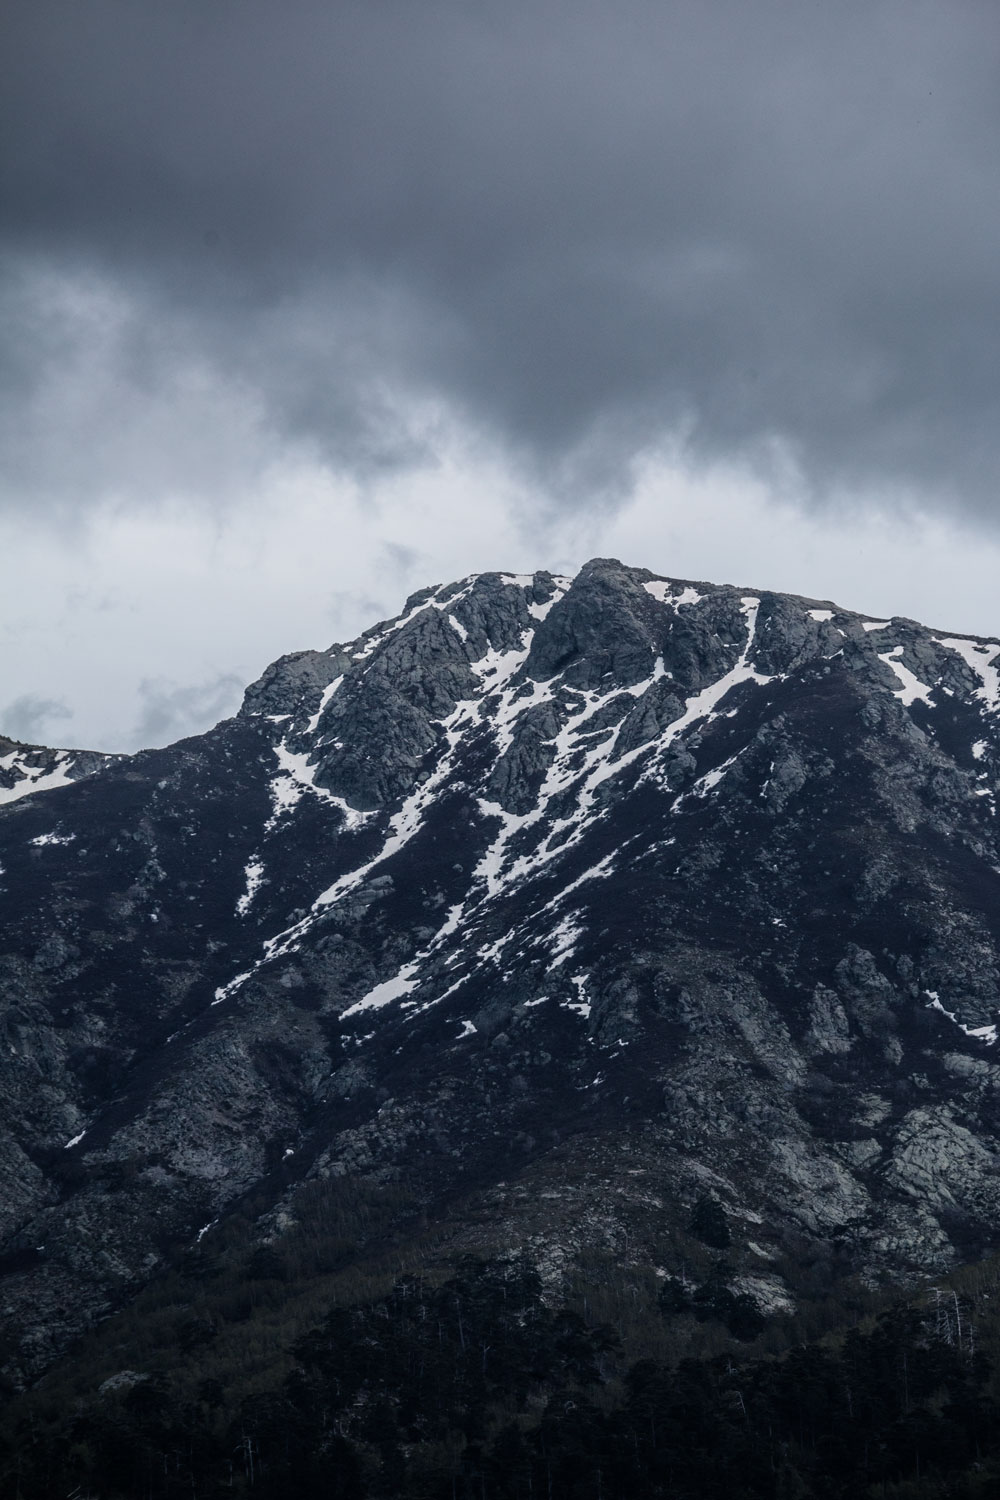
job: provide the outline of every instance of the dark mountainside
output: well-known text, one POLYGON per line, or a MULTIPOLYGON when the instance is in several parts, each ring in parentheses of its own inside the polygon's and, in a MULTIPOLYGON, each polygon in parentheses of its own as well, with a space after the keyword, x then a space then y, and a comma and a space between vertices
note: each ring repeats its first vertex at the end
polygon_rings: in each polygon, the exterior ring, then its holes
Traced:
POLYGON ((995 800, 1000 751, 1000 645, 800 598, 683 581, 596 559, 574 579, 485 574, 421 593, 354 643, 283 657, 247 690, 241 714, 204 735, 131 757, 81 756, 0 742, 2 1364, 14 1413, 0 1444, 4 1495, 86 1494, 461 1495, 860 1495, 871 1483, 918 1483, 912 1495, 993 1494, 992 1458, 966 1489, 927 1489, 929 1450, 963 1471, 984 1459, 980 1429, 992 1399, 962 1294, 986 1317, 988 1277, 960 1294, 954 1271, 1000 1245, 1000 855, 995 800), (931 1315, 907 1305, 833 1349, 809 1341, 880 1310, 880 1288, 928 1283, 938 1288, 931 1315), (701 1422, 706 1456, 723 1440, 734 1470, 687 1469, 668 1444, 701 1422), (835 1423, 852 1388, 866 1411, 864 1458, 840 1474, 831 1455, 855 1452, 835 1423), (912 1437, 911 1404, 922 1401, 944 1434, 912 1437), (433 1422, 412 1393, 434 1367, 433 1422))

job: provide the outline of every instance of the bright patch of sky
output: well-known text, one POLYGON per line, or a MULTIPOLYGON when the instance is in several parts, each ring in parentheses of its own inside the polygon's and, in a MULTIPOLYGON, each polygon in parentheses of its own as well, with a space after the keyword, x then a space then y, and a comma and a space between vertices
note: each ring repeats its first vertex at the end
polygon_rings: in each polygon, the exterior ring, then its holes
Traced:
POLYGON ((239 706, 240 689, 281 653, 350 640, 379 619, 397 615, 408 592, 478 571, 546 568, 570 576, 592 555, 615 556, 663 575, 792 592, 880 615, 905 615, 941 629, 989 636, 1000 632, 995 580, 1000 564, 1000 543, 980 531, 870 503, 806 511, 736 468, 694 471, 669 453, 637 463, 630 491, 620 504, 567 514, 533 493, 482 448, 451 433, 440 440, 436 462, 359 485, 304 459, 274 466, 261 474, 240 502, 216 508, 193 495, 150 509, 121 497, 54 534, 50 524, 0 519, 0 636, 4 665, 0 711, 28 695, 53 704, 52 720, 37 729, 42 742, 124 751, 200 731, 239 706), (141 728, 151 694, 163 708, 155 733, 141 728))

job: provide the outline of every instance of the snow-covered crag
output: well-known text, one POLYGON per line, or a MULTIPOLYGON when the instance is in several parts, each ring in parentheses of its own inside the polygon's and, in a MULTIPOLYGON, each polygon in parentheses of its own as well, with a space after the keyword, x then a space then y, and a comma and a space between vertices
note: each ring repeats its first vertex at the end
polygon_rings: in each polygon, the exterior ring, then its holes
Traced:
POLYGON ((837 1246, 846 1264, 872 1271, 931 1269, 995 1241, 1000 1220, 1000 850, 995 802, 1000 743, 1000 645, 789 596, 672 580, 599 559, 574 578, 485 574, 412 596, 402 614, 349 644, 281 659, 248 691, 241 714, 202 737, 134 757, 71 786, 38 778, 0 817, 3 1162, 4 1311, 21 1338, 12 1370, 37 1370, 81 1327, 166 1265, 252 1188, 268 1200, 259 1231, 272 1240, 294 1224, 304 1183, 345 1173, 405 1184, 455 1249, 527 1245, 550 1278, 596 1248, 671 1270, 675 1230, 707 1187, 727 1208, 747 1285, 790 1238, 837 1246))
POLYGON ((123 757, 92 752, 50 748, 24 744, 0 735, 0 807, 27 795, 68 785, 116 762, 123 757))

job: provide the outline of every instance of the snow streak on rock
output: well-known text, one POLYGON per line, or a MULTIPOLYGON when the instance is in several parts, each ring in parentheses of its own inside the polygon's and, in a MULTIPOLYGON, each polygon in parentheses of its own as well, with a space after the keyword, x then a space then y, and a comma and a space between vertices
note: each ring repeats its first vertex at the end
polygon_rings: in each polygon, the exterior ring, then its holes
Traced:
MULTIPOLYGON (((463 796, 471 809, 470 846, 474 856, 462 898, 452 902, 430 937, 342 1012, 344 1022, 387 1009, 412 1020, 463 988, 475 974, 506 972, 514 952, 512 932, 495 933, 502 902, 521 901, 518 944, 544 957, 577 994, 573 1007, 589 1016, 584 977, 568 972, 586 929, 570 894, 613 873, 622 851, 597 854, 580 874, 580 849, 631 787, 667 793, 664 818, 686 814, 722 791, 750 744, 739 744, 720 762, 676 790, 675 748, 690 735, 695 743, 716 720, 734 720, 750 702, 744 691, 781 682, 783 675, 757 667, 760 598, 747 594, 733 601, 743 616, 743 642, 720 675, 687 696, 664 694, 675 683, 662 654, 653 654, 648 675, 638 682, 582 687, 562 667, 543 681, 527 675, 536 635, 570 591, 569 579, 548 580, 541 604, 534 597, 534 577, 501 574, 500 585, 524 594, 521 629, 484 643, 476 612, 477 578, 438 588, 347 650, 357 665, 348 675, 367 673, 380 650, 429 610, 438 610, 464 652, 476 691, 432 724, 440 745, 402 800, 382 813, 359 813, 317 783, 320 724, 345 678, 339 676, 323 690, 319 706, 296 735, 290 730, 274 749, 279 769, 271 784, 273 810, 264 833, 273 835, 308 796, 336 806, 342 815, 341 832, 379 829, 374 845, 366 840, 365 855, 314 896, 306 913, 264 940, 257 960, 216 993, 216 1002, 237 992, 262 967, 298 951, 312 929, 377 877, 393 872, 394 862, 436 814, 442 797, 463 796), (498 766, 524 743, 524 725, 545 725, 532 792, 512 806, 492 789, 498 766), (645 703, 658 732, 622 739, 634 705, 645 703), (573 876, 552 895, 554 871, 564 868, 573 876), (609 798, 606 788, 618 780, 624 791, 609 798), (524 897, 538 882, 539 898, 524 897)), ((660 629, 684 631, 709 597, 687 584, 647 578, 642 590, 677 621, 660 629)), ((965 659, 982 683, 977 695, 991 707, 1000 695, 1000 676, 992 664, 1000 646, 950 639, 939 642, 965 659)), ((903 664, 904 644, 876 655, 901 684, 893 694, 905 707, 918 702, 934 708, 932 689, 903 664)), ((254 856, 236 909, 245 917, 263 882, 265 851, 254 856)), ((769 776, 753 794, 778 807, 774 762, 769 776)), ((835 611, 820 606, 802 610, 817 626, 829 626, 835 611)), ((642 858, 675 842, 669 833, 644 847, 642 858)), ((893 623, 854 619, 867 633, 893 623)), ((715 660, 737 649, 715 639, 715 660)), ((817 655, 826 662, 825 640, 817 655)))
POLYGON ((331 699, 343 681, 342 675, 335 678, 323 691, 319 707, 309 720, 306 729, 306 733, 311 735, 315 734, 324 712, 331 699))
POLYGON ((976 1027, 965 1026, 958 1018, 957 1013, 947 1010, 941 1002, 937 992, 925 991, 930 997, 927 1008, 936 1010, 945 1016, 962 1031, 965 1035, 984 1042, 989 1047, 996 1043, 1000 1029, 1000 1022, 976 1027))
POLYGON ((306 792, 331 805, 336 806, 343 815, 345 828, 349 830, 363 825, 371 815, 352 809, 344 799, 336 796, 324 788, 316 785, 315 776, 316 764, 308 753, 289 751, 286 740, 273 748, 280 767, 279 773, 270 783, 273 812, 264 829, 266 835, 274 830, 284 815, 292 811, 306 792))
POLYGON ((241 916, 246 914, 263 882, 264 874, 264 866, 256 857, 245 867, 246 888, 244 893, 238 900, 236 904, 236 913, 241 916))
MULTIPOLYGON (((265 941, 258 962, 217 992, 216 1001, 235 993, 261 966, 295 951, 315 923, 389 864, 419 832, 442 792, 460 777, 464 749, 471 736, 488 726, 495 743, 493 766, 512 747, 523 716, 548 703, 563 720, 550 742, 551 756, 530 810, 518 813, 474 789, 474 806, 495 831, 474 866, 466 900, 450 908, 444 923, 422 950, 343 1012, 346 1018, 405 1000, 421 986, 421 969, 459 930, 470 931, 493 902, 566 858, 606 814, 599 789, 640 761, 649 763, 645 776, 657 783, 663 778, 657 757, 689 728, 713 720, 727 695, 744 684, 766 685, 774 678, 758 671, 751 661, 760 602, 755 595, 740 599, 746 636, 736 662, 724 674, 687 700, 681 713, 654 738, 624 751, 618 747, 626 714, 609 723, 606 717, 622 699, 643 700, 666 676, 663 658, 657 655, 646 680, 623 687, 617 684, 604 691, 568 688, 560 676, 541 682, 523 676, 536 627, 524 628, 519 645, 502 650, 491 646, 470 665, 482 695, 461 701, 438 725, 445 741, 435 766, 390 816, 378 850, 318 894, 306 915, 265 941)), ((284 739, 274 750, 281 769, 270 785, 274 807, 268 833, 309 793, 340 806, 348 830, 375 816, 356 813, 315 783, 315 764, 308 752, 292 751, 284 739)), ((380 645, 427 608, 452 609, 472 590, 474 579, 441 601, 435 595, 406 613, 352 655, 366 664, 380 645)), ((542 937, 549 944, 556 965, 564 963, 573 951, 577 930, 565 912, 542 937)), ((687 586, 675 592, 667 582, 644 585, 652 597, 675 608, 694 607, 703 597, 687 586)), ((560 580, 543 606, 528 606, 532 618, 542 620, 566 593, 567 580, 560 580)), ((705 796, 722 778, 732 761, 703 777, 694 794, 705 796)), ((498 961, 503 939, 479 955, 473 967, 498 961)), ((573 883, 599 878, 611 867, 607 856, 573 883)), ((248 886, 239 910, 247 910, 258 886, 248 886)), ((526 587, 522 580, 505 576, 507 586, 526 587)), ((313 731, 320 720, 315 714, 308 724, 313 731)), ((464 645, 469 630, 457 631, 464 645)))
MULTIPOLYGON (((424 591, 358 641, 285 656, 250 687, 242 714, 200 739, 141 756, 89 787, 73 788, 78 755, 0 742, 0 821, 8 1010, 2 1034, 9 1141, 42 1105, 30 1156, 5 1156, 4 1211, 24 1193, 30 1245, 46 1244, 64 1182, 47 1167, 65 1147, 73 1181, 59 1254, 68 1266, 92 1224, 112 1222, 115 1252, 136 1276, 168 1236, 180 1245, 267 1177, 275 1190, 344 1173, 415 1183, 425 1201, 466 1181, 536 1186, 570 1141, 579 1182, 602 1160, 593 1196, 566 1209, 585 1230, 605 1212, 604 1141, 641 1150, 658 1194, 677 1193, 670 1223, 687 1223, 701 1181, 749 1224, 794 1224, 824 1241, 841 1231, 875 1269, 947 1264, 952 1220, 913 1210, 928 1161, 983 1243, 1000 1220, 995 1099, 1000 1096, 1000 821, 991 816, 1000 756, 1000 644, 932 635, 911 620, 870 621, 818 600, 672 581, 599 559, 573 581, 495 573, 424 591), (141 1242, 109 1162, 136 1162, 156 1221, 141 1242)), ((22 1326, 69 1294, 47 1282, 54 1254, 24 1279, 22 1326)), ((109 1283, 96 1248, 99 1287, 80 1317, 101 1316, 109 1283)))
POLYGON ((936 638, 938 643, 959 654, 981 681, 975 695, 992 711, 1000 705, 1000 673, 993 664, 1000 651, 1000 644, 993 642, 981 642, 959 638, 936 638))
POLYGON ((691 586, 685 586, 676 594, 672 592, 675 586, 670 580, 657 580, 644 583, 643 587, 648 594, 658 602, 670 605, 677 609, 683 606, 692 606, 698 604, 704 596, 691 586))
POLYGON ((893 693, 904 706, 909 706, 916 701, 922 701, 930 707, 934 706, 930 688, 924 684, 898 659, 902 654, 904 649, 903 645, 897 645, 889 653, 879 654, 879 660, 890 667, 902 684, 902 688, 893 693))
MULTIPOLYGON (((765 685, 773 681, 772 677, 760 673, 748 662, 753 647, 760 600, 753 596, 745 596, 741 601, 747 624, 747 638, 738 660, 731 670, 688 700, 683 714, 666 728, 657 745, 658 755, 687 729, 700 721, 710 722, 716 715, 721 703, 733 689, 746 682, 765 685)), ((651 777, 662 779, 662 770, 653 766, 646 774, 651 777)))

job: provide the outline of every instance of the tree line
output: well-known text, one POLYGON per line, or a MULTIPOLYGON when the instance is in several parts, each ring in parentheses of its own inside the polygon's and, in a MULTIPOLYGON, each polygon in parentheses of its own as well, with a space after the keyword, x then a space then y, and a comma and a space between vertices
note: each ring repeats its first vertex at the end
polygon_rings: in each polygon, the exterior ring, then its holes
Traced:
MULTIPOLYGON (((243 1394, 235 1407, 213 1377, 182 1386, 166 1374, 130 1373, 46 1425, 22 1417, 20 1430, 7 1428, 0 1460, 4 1496, 19 1500, 215 1500, 242 1495, 268 1500, 645 1500, 850 1500, 868 1496, 912 1500, 983 1500, 1000 1492, 1000 1411, 989 1357, 998 1329, 953 1288, 896 1305, 843 1336, 800 1344, 777 1357, 738 1352, 668 1362, 647 1358, 623 1364, 617 1333, 568 1307, 549 1304, 536 1270, 525 1261, 469 1259, 444 1280, 405 1275, 383 1296, 335 1309, 294 1343, 283 1379, 243 1394)), ((697 1304, 695 1290, 665 1286, 657 1317, 738 1319, 724 1299, 712 1310, 720 1279, 697 1304)))

